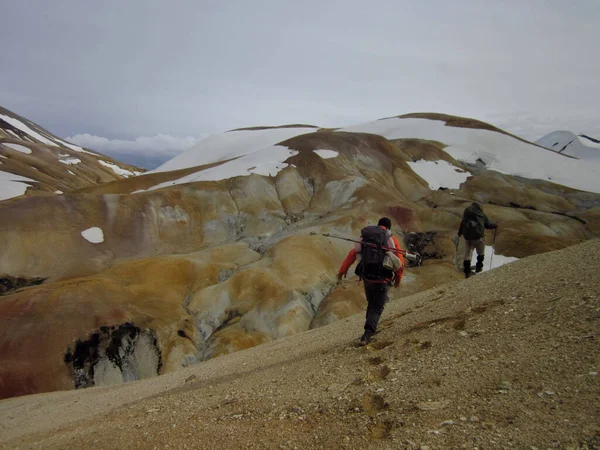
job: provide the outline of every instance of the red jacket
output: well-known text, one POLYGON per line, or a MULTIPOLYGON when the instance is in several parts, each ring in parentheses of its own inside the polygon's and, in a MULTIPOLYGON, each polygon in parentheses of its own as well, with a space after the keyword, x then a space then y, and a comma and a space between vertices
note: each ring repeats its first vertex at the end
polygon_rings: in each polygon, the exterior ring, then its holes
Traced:
MULTIPOLYGON (((357 249, 353 248, 348 254, 342 264, 338 272, 338 277, 342 276, 346 277, 348 269, 353 265, 357 258, 357 249)), ((401 266, 395 274, 396 282, 399 283, 402 278, 405 264, 404 259, 402 254, 396 253, 401 262, 401 266)), ((401 249, 400 243, 395 235, 392 235, 391 238, 393 242, 396 249, 401 249)), ((391 279, 385 279, 378 282, 384 283, 388 283, 392 281, 391 279)))

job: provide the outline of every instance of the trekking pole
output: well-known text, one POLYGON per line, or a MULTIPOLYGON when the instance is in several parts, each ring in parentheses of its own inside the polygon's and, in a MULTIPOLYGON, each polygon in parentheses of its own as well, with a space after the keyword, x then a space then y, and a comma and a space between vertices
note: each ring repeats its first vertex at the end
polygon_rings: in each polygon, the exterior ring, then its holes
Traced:
MULTIPOLYGON (((394 253, 398 253, 404 256, 411 261, 420 262, 421 256, 417 253, 413 253, 402 249, 398 249, 392 248, 385 246, 379 246, 384 250, 393 252, 394 253)), ((379 247, 377 244, 367 242, 363 242, 358 240, 337 236, 326 233, 322 234, 322 235, 329 238, 333 238, 361 244, 370 246, 379 247)))
POLYGON ((495 246, 496 234, 497 228, 494 229, 494 234, 492 246, 492 253, 490 259, 490 270, 492 269, 492 265, 493 257, 495 253, 495 246))

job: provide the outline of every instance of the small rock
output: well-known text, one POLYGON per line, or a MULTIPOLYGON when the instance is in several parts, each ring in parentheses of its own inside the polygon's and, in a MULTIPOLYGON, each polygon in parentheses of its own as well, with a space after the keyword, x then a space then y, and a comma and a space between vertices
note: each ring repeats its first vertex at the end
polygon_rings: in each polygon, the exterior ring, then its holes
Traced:
POLYGON ((430 411, 443 409, 449 406, 450 402, 448 400, 444 400, 442 401, 432 401, 424 402, 417 404, 417 408, 423 411, 430 411))
POLYGON ((459 420, 464 422, 468 420, 467 417, 463 416, 462 416, 459 418, 461 419, 459 420))
POLYGON ((430 434, 438 435, 442 433, 441 432, 440 430, 428 430, 427 433, 430 434))
POLYGON ((441 421, 440 426, 451 426, 456 424, 456 422, 452 420, 446 420, 442 422, 441 421))
POLYGON ((158 412, 161 410, 158 408, 150 408, 152 409, 148 409, 147 412, 148 413, 153 413, 158 412))
POLYGON ((598 372, 592 371, 591 373, 590 371, 588 375, 591 376, 598 376, 598 372))
POLYGON ((464 331, 460 331, 459 334, 459 335, 463 337, 467 337, 469 336, 468 332, 463 330, 464 331))
POLYGON ((478 422, 481 420, 476 416, 471 416, 471 418, 469 420, 472 422, 478 422))
POLYGON ((544 390, 544 394, 548 395, 549 396, 555 395, 555 392, 550 390, 546 390, 545 392, 544 390))
POLYGON ((196 375, 193 375, 189 376, 189 377, 185 379, 185 383, 191 382, 197 379, 197 376, 196 375))

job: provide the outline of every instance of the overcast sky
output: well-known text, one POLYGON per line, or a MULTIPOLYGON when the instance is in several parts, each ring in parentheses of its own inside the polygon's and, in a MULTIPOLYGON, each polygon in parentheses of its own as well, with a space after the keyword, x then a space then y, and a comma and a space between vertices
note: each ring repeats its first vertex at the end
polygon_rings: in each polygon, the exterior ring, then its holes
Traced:
POLYGON ((600 136, 600 96, 599 79, 600 5, 599 0, 503 0, 343 1, 227 0, 206 1, 106 0, 96 2, 76 0, 9 0, 2 2, 0 36, 3 47, 0 75, 0 104, 32 120, 62 137, 77 137, 80 143, 110 154, 132 154, 142 164, 151 165, 183 150, 205 135, 242 126, 307 123, 324 126, 341 126, 409 112, 432 111, 469 116, 488 121, 531 140, 561 128, 600 136))

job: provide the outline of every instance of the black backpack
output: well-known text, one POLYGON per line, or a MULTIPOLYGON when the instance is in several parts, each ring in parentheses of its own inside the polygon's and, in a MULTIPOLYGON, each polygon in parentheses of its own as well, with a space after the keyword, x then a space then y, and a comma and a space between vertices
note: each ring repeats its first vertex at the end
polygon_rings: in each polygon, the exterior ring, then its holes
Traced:
POLYGON ((482 238, 484 235, 484 228, 480 221, 474 217, 470 217, 464 222, 464 226, 463 235, 466 240, 476 240, 482 238))
POLYGON ((391 278, 393 274, 391 270, 388 270, 383 267, 383 263, 386 251, 382 246, 387 246, 387 231, 378 226, 368 226, 361 230, 362 245, 361 254, 362 256, 361 261, 358 265, 355 272, 359 277, 368 281, 379 281, 387 278, 391 278))

